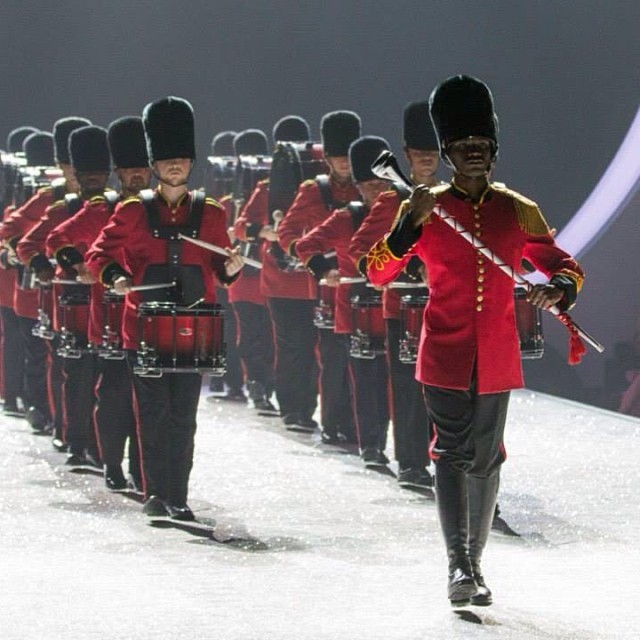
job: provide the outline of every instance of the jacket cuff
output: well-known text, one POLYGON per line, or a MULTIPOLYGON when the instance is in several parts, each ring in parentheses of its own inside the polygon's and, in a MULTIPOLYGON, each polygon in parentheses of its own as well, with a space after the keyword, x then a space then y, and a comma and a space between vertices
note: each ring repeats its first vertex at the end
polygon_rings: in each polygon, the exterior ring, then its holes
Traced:
POLYGON ((578 287, 576 281, 567 275, 557 274, 551 278, 550 283, 551 284, 563 290, 564 295, 558 304, 558 306, 562 312, 570 309, 574 306, 577 297, 578 287))
POLYGON ((227 287, 231 285, 239 278, 241 273, 242 273, 242 269, 237 272, 232 276, 228 276, 223 268, 222 270, 216 272, 216 276, 219 281, 223 286, 227 287))
POLYGON ((245 237, 247 241, 258 241, 258 235, 264 225, 260 223, 256 222, 257 223, 250 223, 245 226, 245 237))
POLYGON ((357 268, 360 274, 366 278, 367 276, 367 256, 365 253, 358 261, 356 265, 357 268))
POLYGON ((331 268, 329 260, 322 254, 316 254, 309 259, 305 265, 307 269, 313 276, 316 280, 320 280, 326 272, 330 270, 331 268))
POLYGON ((409 210, 402 216, 397 224, 387 237, 387 244, 388 248, 395 257, 400 258, 406 254, 413 245, 417 242, 421 235, 422 231, 422 227, 418 227, 418 229, 414 229, 410 222, 410 217, 411 211, 409 210))
POLYGON ((106 266, 102 271, 100 275, 100 279, 102 283, 108 286, 112 286, 116 279, 122 276, 127 277, 131 277, 121 266, 114 262, 106 266))
POLYGON ((48 258, 43 254, 35 254, 29 262, 29 268, 37 273, 47 269, 51 269, 51 264, 48 258))
POLYGON ((64 246, 55 253, 55 257, 59 265, 63 268, 68 268, 80 263, 84 262, 84 257, 74 246, 64 246))

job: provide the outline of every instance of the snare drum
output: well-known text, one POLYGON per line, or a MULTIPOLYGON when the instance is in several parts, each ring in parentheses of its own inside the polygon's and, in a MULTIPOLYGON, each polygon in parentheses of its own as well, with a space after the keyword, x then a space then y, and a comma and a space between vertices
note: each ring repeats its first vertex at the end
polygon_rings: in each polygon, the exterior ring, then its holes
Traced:
POLYGON ((160 377, 163 372, 178 373, 211 373, 215 375, 223 375, 225 370, 225 359, 223 333, 224 319, 222 307, 216 304, 203 304, 196 308, 181 307, 169 302, 150 302, 141 304, 138 308, 138 329, 139 347, 137 355, 137 365, 132 369, 138 376, 160 377))
POLYGON ((544 351, 544 341, 542 327, 541 309, 527 302, 526 297, 526 292, 524 288, 517 287, 514 291, 515 312, 517 329, 519 336, 521 355, 521 359, 538 359, 543 357, 544 351))
POLYGON ((335 325, 335 308, 336 288, 324 285, 318 287, 319 295, 316 306, 314 310, 314 325, 320 329, 329 329, 333 330, 335 325))
POLYGON ((385 353, 385 325, 383 317, 382 302, 380 295, 369 294, 365 297, 357 295, 351 298, 352 320, 353 331, 351 337, 350 355, 355 358, 368 359, 373 359, 377 356, 385 353))
POLYGON ((55 333, 52 328, 52 318, 53 296, 51 286, 40 285, 38 293, 38 321, 31 329, 32 335, 47 340, 53 340, 55 333))
POLYGON ((428 295, 413 296, 408 295, 401 298, 400 309, 400 327, 399 354, 398 358, 400 362, 411 364, 417 362, 417 357, 423 320, 424 310, 428 300, 428 295))
POLYGON ((98 356, 104 359, 120 360, 125 358, 125 352, 122 348, 122 323, 124 308, 124 296, 116 294, 113 290, 108 290, 103 293, 103 325, 102 342, 98 350, 98 356))
POLYGON ((61 357, 77 359, 89 351, 88 346, 88 333, 89 311, 90 293, 88 289, 84 291, 75 291, 71 293, 63 293, 57 297, 57 316, 59 324, 60 344, 57 352, 61 357))

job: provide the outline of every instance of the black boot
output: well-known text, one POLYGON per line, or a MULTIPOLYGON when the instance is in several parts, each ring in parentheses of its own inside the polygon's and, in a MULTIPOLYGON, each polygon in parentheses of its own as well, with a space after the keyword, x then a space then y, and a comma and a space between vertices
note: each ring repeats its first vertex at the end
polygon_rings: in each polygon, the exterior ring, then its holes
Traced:
POLYGON ((436 472, 435 491, 440 521, 446 545, 449 563, 448 590, 448 597, 452 606, 457 607, 469 605, 477 592, 477 586, 473 576, 468 551, 468 530, 469 522, 467 484, 466 475, 446 462, 441 462, 436 465, 436 472))
POLYGON ((481 569, 481 560, 483 551, 488 539, 495 510, 498 490, 500 473, 499 469, 487 478, 468 476, 469 506, 469 555, 474 578, 478 587, 478 593, 471 598, 471 604, 478 606, 489 606, 493 603, 491 590, 487 587, 481 569))

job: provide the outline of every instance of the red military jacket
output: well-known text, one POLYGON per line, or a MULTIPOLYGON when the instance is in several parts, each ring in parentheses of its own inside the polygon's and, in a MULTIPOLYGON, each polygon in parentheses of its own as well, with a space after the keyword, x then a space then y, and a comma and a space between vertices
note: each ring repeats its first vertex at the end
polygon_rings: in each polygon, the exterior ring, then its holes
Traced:
MULTIPOLYGON (((120 274, 131 276, 134 285, 142 285, 146 268, 153 265, 166 265, 168 257, 168 240, 154 237, 148 222, 146 210, 139 197, 132 197, 119 204, 109 222, 102 231, 85 256, 87 267, 94 276, 106 285, 111 285, 114 278, 120 274)), ((214 276, 223 284, 228 284, 236 279, 226 277, 224 264, 227 258, 182 240, 181 265, 193 265, 199 267, 205 289, 204 302, 212 303, 216 301, 214 276)), ((198 239, 225 248, 231 247, 226 228, 225 210, 213 199, 207 197, 205 201, 198 239)), ((158 187, 156 200, 160 221, 163 226, 181 226, 187 224, 192 200, 190 192, 185 193, 175 207, 171 206, 158 187)), ((123 340, 125 349, 138 349, 138 332, 137 309, 142 299, 140 292, 133 292, 126 296, 123 324, 123 340)))
MULTIPOLYGON (((230 303, 239 302, 250 302, 254 304, 265 305, 265 299, 260 289, 260 270, 245 264, 235 284, 229 291, 228 297, 230 303)), ((245 238, 238 238, 236 232, 236 225, 232 213, 236 205, 231 195, 228 195, 220 200, 220 204, 224 206, 227 213, 227 222, 228 226, 233 226, 233 232, 238 240, 245 241, 245 238)))
MULTIPOLYGON (((32 196, 28 201, 10 214, 0 227, 0 239, 3 243, 10 244, 15 247, 19 258, 26 265, 17 249, 20 240, 34 227, 42 220, 48 207, 52 205, 54 200, 54 189, 50 187, 45 187, 32 196)), ((13 306, 16 315, 33 319, 38 319, 38 302, 39 294, 38 289, 22 289, 20 283, 16 281, 14 288, 13 306)))
MULTIPOLYGON (((300 186, 295 199, 278 228, 279 243, 285 252, 292 256, 297 256, 296 249, 296 244, 299 239, 327 219, 333 210, 344 207, 351 201, 360 200, 360 195, 354 184, 340 185, 330 178, 328 184, 330 190, 331 202, 329 206, 325 199, 316 179, 304 181, 300 186)), ((285 297, 293 297, 310 300, 317 297, 316 284, 310 276, 306 275, 307 281, 307 288, 306 295, 290 295, 285 297)))
MULTIPOLYGON (((413 254, 419 256, 425 264, 429 275, 430 297, 425 311, 415 377, 422 383, 452 389, 469 389, 475 366, 478 393, 494 393, 524 386, 514 308, 514 286, 511 279, 433 213, 411 242, 397 241, 403 227, 401 214, 409 206, 406 201, 400 210, 394 230, 378 242, 367 254, 367 274, 374 284, 383 285, 393 280, 413 254), (405 254, 403 244, 411 246, 405 254), (388 246, 391 241, 397 255, 388 246)), ((437 203, 467 229, 479 238, 509 266, 517 271, 523 257, 549 277, 556 275, 568 277, 579 291, 583 278, 582 270, 575 260, 556 245, 537 204, 499 184, 491 184, 478 203, 473 203, 466 193, 453 185, 436 186, 437 203)))
MULTIPOLYGON (((84 261, 85 254, 107 223, 113 213, 113 205, 102 195, 94 197, 87 201, 77 213, 54 228, 48 236, 46 242, 47 253, 56 259, 62 269, 72 268, 76 265, 84 261)), ((91 291, 88 335, 89 343, 97 345, 101 343, 104 330, 104 313, 103 302, 104 286, 101 282, 92 285, 91 291)))
MULTIPOLYGON (((297 255, 312 273, 318 277, 327 271, 329 267, 323 254, 335 248, 338 265, 338 270, 341 277, 356 277, 360 275, 349 255, 348 249, 351 238, 360 221, 355 219, 351 211, 347 208, 335 210, 325 221, 303 236, 296 244, 297 255)), ((354 285, 345 284, 337 286, 335 313, 335 333, 351 333, 353 329, 351 302, 351 293, 354 285)))
POLYGON ((261 243, 260 255, 263 266, 259 273, 261 294, 267 298, 271 297, 286 298, 307 299, 313 289, 308 275, 303 271, 285 271, 278 266, 276 259, 270 250, 272 243, 258 240, 258 233, 263 226, 269 223, 269 179, 258 182, 253 192, 237 218, 234 229, 237 238, 242 241, 257 242, 261 243))
MULTIPOLYGON (((372 246, 386 234, 391 228, 401 202, 401 198, 396 190, 388 190, 379 195, 368 214, 360 226, 355 232, 351 240, 348 250, 349 254, 361 273, 366 273, 366 256, 372 246)), ((400 319, 401 297, 410 293, 424 295, 426 288, 408 289, 386 287, 382 293, 383 315, 385 319, 400 319)))
MULTIPOLYGON (((0 306, 12 309, 14 305, 14 289, 16 285, 16 277, 17 269, 13 266, 9 266, 8 264, 0 265, 0 306)), ((4 214, 4 218, 7 218, 12 213, 14 209, 11 205, 5 208, 4 214)), ((10 249, 5 249, 6 251, 10 249)))

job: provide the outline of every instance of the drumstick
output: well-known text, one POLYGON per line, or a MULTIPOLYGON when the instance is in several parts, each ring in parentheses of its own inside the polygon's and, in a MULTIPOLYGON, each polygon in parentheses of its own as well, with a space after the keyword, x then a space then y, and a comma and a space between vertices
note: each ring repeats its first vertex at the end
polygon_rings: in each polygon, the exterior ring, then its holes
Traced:
MULTIPOLYGON (((366 282, 366 278, 362 277, 340 277, 338 284, 340 285, 353 284, 357 284, 366 282)), ((321 286, 327 286, 327 279, 323 278, 318 281, 321 286)))
POLYGON ((61 279, 55 278, 51 280, 51 284, 67 285, 84 286, 90 286, 76 280, 61 279))
MULTIPOLYGON (((229 257, 226 249, 210 243, 186 236, 183 234, 179 233, 177 237, 205 249, 224 256, 229 257)), ((262 263, 256 260, 246 257, 242 257, 243 260, 246 265, 251 266, 258 269, 262 269, 262 263)))
POLYGON ((409 282, 399 281, 395 281, 386 285, 390 288, 425 288, 428 286, 423 282, 415 282, 417 283, 409 282))
MULTIPOLYGON (((141 285, 134 285, 129 288, 129 292, 145 291, 149 290, 153 290, 165 288, 175 287, 177 283, 173 282, 168 283, 164 283, 141 285)), ((125 295, 127 294, 119 292, 114 289, 110 290, 117 295, 125 295)))

